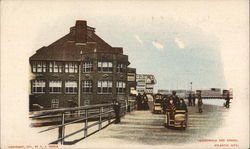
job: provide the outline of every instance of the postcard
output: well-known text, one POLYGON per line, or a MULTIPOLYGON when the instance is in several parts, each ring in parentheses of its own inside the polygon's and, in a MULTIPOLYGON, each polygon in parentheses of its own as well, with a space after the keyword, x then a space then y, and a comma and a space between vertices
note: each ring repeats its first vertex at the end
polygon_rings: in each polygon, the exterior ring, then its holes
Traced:
POLYGON ((127 0, 115 1, 94 0, 94 1, 67 0, 46 1, 17 0, 13 1, 3 0, 1 4, 1 148, 6 149, 109 148, 195 148, 236 149, 249 148, 249 2, 245 0, 231 1, 226 0, 218 1, 195 0, 163 1, 131 1, 127 0))

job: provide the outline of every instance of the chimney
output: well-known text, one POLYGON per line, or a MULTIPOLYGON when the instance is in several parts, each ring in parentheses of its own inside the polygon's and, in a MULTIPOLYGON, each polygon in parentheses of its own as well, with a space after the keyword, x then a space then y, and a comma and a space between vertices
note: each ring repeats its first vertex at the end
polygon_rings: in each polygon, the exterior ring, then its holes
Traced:
POLYGON ((86 44, 87 40, 87 21, 83 20, 77 20, 76 22, 75 29, 76 27, 76 31, 75 38, 76 44, 86 44))

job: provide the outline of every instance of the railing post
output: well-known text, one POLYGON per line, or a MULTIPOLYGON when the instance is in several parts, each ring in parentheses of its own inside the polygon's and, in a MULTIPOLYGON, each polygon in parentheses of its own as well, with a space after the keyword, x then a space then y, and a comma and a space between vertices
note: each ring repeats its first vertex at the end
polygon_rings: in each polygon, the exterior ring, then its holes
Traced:
POLYGON ((103 107, 100 107, 99 110, 99 115, 100 113, 99 118, 99 130, 101 130, 102 126, 102 119, 103 107))
POLYGON ((85 139, 87 137, 87 133, 88 121, 88 110, 86 108, 85 112, 85 116, 86 120, 85 118, 85 124, 84 135, 85 139))
POLYGON ((123 107, 123 116, 126 114, 127 104, 123 107))
MULTIPOLYGON (((108 115, 108 124, 112 123, 111 122, 111 112, 109 112, 108 115)), ((111 111, 112 107, 110 105, 108 111, 111 111)))
POLYGON ((119 115, 120 117, 124 115, 124 106, 120 106, 119 115))
MULTIPOLYGON (((65 133, 65 126, 60 126, 59 129, 59 134, 58 139, 63 138, 65 133)), ((65 113, 62 113, 62 118, 61 116, 62 121, 61 124, 64 125, 65 119, 65 113)), ((64 139, 60 139, 62 140, 60 141, 63 146, 64 143, 64 139)))

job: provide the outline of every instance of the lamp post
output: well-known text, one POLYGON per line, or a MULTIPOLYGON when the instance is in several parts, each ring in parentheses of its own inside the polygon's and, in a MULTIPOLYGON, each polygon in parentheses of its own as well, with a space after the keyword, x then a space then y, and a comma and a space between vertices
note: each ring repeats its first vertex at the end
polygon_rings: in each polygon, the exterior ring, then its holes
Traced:
MULTIPOLYGON (((78 72, 79 70, 78 74, 79 72, 78 85, 78 107, 82 106, 81 105, 81 71, 82 61, 82 57, 83 53, 81 49, 80 52, 80 62, 78 72)), ((78 113, 79 115, 80 117, 80 109, 78 113)))
POLYGON ((192 93, 192 82, 190 82, 191 90, 192 93))

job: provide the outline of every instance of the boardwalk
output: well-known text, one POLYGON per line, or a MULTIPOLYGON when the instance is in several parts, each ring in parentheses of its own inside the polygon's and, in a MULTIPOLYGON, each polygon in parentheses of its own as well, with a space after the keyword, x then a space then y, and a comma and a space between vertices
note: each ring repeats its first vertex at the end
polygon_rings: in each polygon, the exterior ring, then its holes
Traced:
POLYGON ((103 142, 131 144, 160 145, 176 143, 186 143, 197 142, 200 138, 205 138, 207 134, 213 133, 221 126, 223 121, 223 117, 227 114, 228 110, 223 108, 222 106, 208 105, 204 105, 204 113, 201 114, 197 112, 197 107, 188 107, 189 112, 188 121, 188 126, 186 130, 174 130, 168 129, 163 126, 164 118, 164 114, 153 114, 149 111, 136 111, 126 115, 122 120, 121 124, 112 125, 94 135, 87 138, 76 144, 79 145, 90 144, 94 142, 98 144, 103 142))

